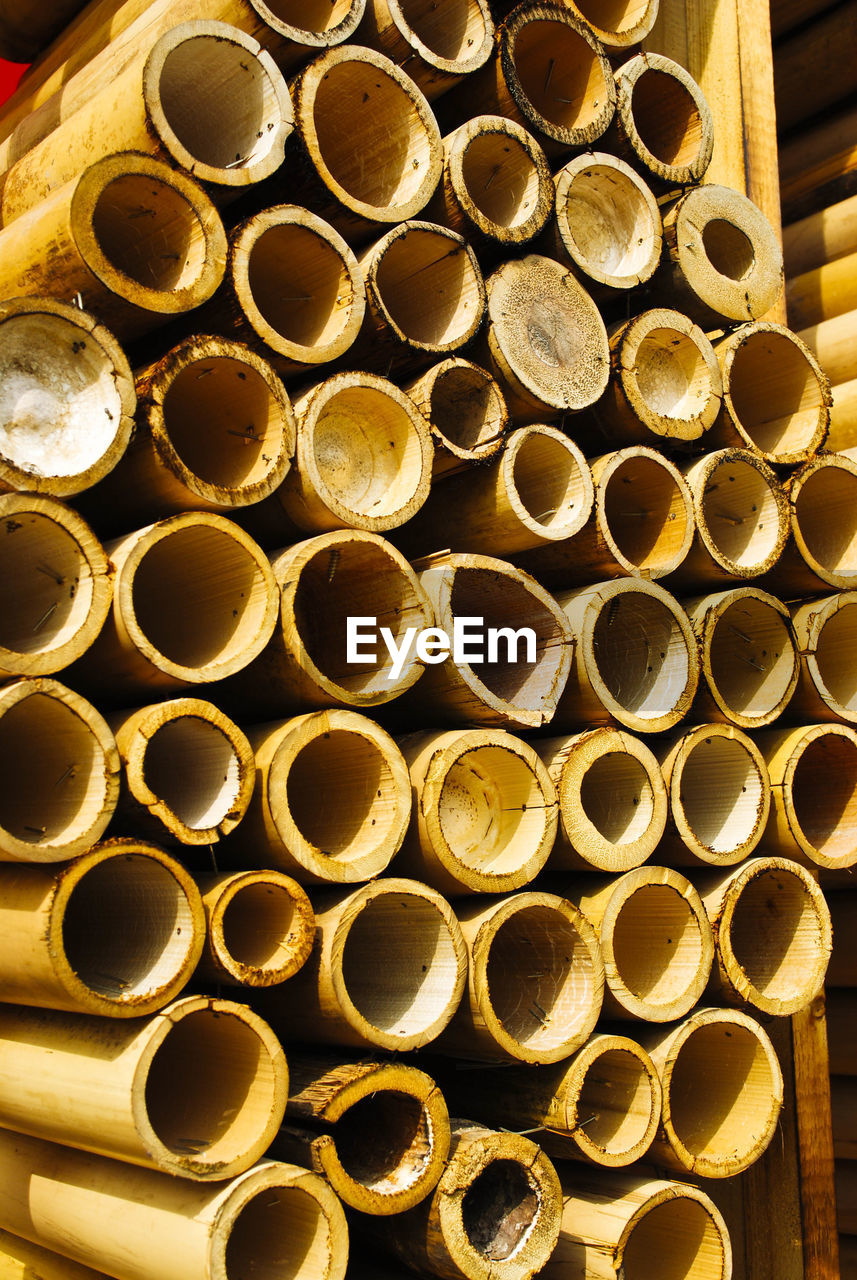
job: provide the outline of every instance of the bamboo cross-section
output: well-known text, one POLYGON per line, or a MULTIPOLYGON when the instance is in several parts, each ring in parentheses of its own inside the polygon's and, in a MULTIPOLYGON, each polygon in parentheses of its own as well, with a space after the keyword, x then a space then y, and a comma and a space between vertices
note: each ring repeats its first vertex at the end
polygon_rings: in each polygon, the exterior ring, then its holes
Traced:
POLYGON ((857 458, 852 452, 824 454, 812 460, 791 477, 786 490, 789 504, 790 535, 780 559, 771 569, 768 580, 773 590, 787 599, 825 593, 830 589, 845 591, 857 589, 857 518, 854 511, 857 498, 857 458))
POLYGON ((801 662, 800 680, 790 706, 792 713, 806 721, 844 721, 857 725, 857 690, 853 677, 853 657, 857 626, 857 593, 852 590, 793 605, 792 624, 801 662))
POLYGON ((589 0, 571 0, 568 6, 573 12, 578 13, 591 26, 599 40, 612 54, 638 44, 650 31, 657 17, 659 7, 658 0, 620 0, 609 8, 589 0))
POLYGON ((435 476, 461 469, 462 464, 494 458, 501 452, 508 427, 508 414, 504 398, 499 386, 489 373, 478 365, 458 357, 449 357, 433 366, 404 389, 428 421, 435 447, 433 470, 435 476))
POLYGON ((772 807, 765 835, 766 848, 809 866, 829 870, 847 868, 857 863, 857 731, 843 724, 817 724, 788 729, 769 729, 758 736, 758 743, 765 755, 772 785, 772 807))
POLYGON ((403 0, 369 0, 364 18, 357 32, 356 41, 380 50, 399 66, 406 67, 409 74, 429 100, 436 98, 482 66, 492 54, 494 26, 487 0, 449 0, 441 6, 426 0, 416 4, 403 0))
POLYGON ((207 926, 206 945, 196 976, 230 986, 265 987, 282 982, 293 976, 308 959, 314 939, 314 914, 305 890, 290 877, 271 869, 197 877, 202 894, 207 926))
POLYGON ((633 57, 616 71, 616 110, 612 127, 605 139, 606 149, 613 149, 645 173, 648 181, 659 193, 699 182, 710 164, 714 142, 714 127, 710 108, 699 86, 682 66, 661 54, 645 52, 633 57))

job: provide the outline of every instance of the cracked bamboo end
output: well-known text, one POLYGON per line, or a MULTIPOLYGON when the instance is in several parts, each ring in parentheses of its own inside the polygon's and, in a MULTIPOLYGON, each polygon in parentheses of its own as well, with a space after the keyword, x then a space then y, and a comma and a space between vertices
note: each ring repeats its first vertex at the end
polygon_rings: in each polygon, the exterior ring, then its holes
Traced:
POLYGON ((361 40, 389 53, 399 64, 408 68, 408 72, 430 100, 439 96, 463 77, 477 71, 490 57, 493 51, 494 25, 487 0, 456 0, 442 9, 430 0, 370 0, 369 20, 360 31, 361 40))
POLYGON ((850 867, 857 862, 857 732, 849 726, 838 724, 822 724, 781 731, 769 730, 757 739, 765 755, 771 779, 773 804, 766 832, 766 845, 811 867, 833 870, 850 867))
POLYGON ((460 462, 484 461, 502 452, 508 425, 508 413, 503 395, 498 384, 485 369, 459 357, 450 357, 433 366, 417 380, 403 388, 429 422, 435 445, 434 475, 459 467, 460 462))
POLYGON ((306 893, 296 881, 276 870, 243 871, 231 875, 199 877, 208 928, 206 947, 198 972, 207 978, 228 984, 254 988, 271 986, 291 978, 308 959, 314 939, 314 914, 306 893))
POLYGON ((854 590, 857 585, 857 459, 847 453, 825 455, 808 463, 793 479, 790 488, 792 544, 799 558, 797 571, 791 579, 787 561, 783 560, 782 571, 774 570, 775 588, 785 592, 796 589, 796 594, 818 594, 828 587, 840 591, 854 590))
POLYGON ((801 661, 801 680, 792 704, 795 713, 808 720, 840 720, 857 725, 857 685, 854 678, 853 656, 857 642, 857 592, 850 591, 836 594, 793 606, 792 621, 801 661))
POLYGON ((680 568, 690 551, 695 529, 692 495, 678 467, 656 450, 637 444, 591 461, 595 489, 595 515, 598 531, 605 544, 607 554, 622 572, 651 581, 666 576, 680 568))
POLYGON ((652 276, 660 260, 662 244, 661 216, 654 197, 642 178, 622 160, 605 152, 588 152, 569 161, 555 176, 556 226, 559 244, 571 263, 591 281, 606 288, 627 290, 645 282, 652 276))

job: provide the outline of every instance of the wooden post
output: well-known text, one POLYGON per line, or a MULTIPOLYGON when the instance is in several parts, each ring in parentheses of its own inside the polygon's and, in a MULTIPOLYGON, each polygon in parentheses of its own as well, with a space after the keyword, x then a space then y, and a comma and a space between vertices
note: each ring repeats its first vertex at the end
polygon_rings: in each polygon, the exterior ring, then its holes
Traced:
POLYGON ((254 988, 275 985, 293 976, 308 959, 314 939, 314 912, 305 891, 291 878, 273 869, 197 877, 202 894, 207 926, 206 947, 197 970, 197 977, 227 985, 254 988))

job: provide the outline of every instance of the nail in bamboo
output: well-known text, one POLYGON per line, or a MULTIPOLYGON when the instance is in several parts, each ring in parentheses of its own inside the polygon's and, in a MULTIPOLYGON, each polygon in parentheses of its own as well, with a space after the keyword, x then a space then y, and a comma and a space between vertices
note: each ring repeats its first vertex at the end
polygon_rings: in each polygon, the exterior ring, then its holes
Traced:
POLYGON ((799 682, 790 708, 793 713, 806 721, 844 721, 857 725, 857 686, 855 682, 853 657, 857 640, 857 592, 843 592, 793 606, 792 622, 801 665, 799 682))
POLYGON ((197 970, 197 976, 226 985, 255 988, 275 985, 293 976, 308 959, 314 939, 314 914, 306 893, 296 881, 276 870, 261 870, 197 877, 202 894, 207 926, 206 947, 197 970))
POLYGON ((483 368, 459 357, 450 357, 432 366, 414 382, 403 388, 428 420, 435 447, 433 472, 435 476, 462 469, 462 465, 494 458, 501 452, 508 427, 508 414, 503 394, 496 380, 483 368))
POLYGON ((765 755, 772 783, 772 807, 765 835, 766 848, 809 866, 832 870, 849 867, 857 863, 857 731, 843 724, 823 724, 788 729, 768 730, 758 736, 758 743, 765 755))
POLYGON ((407 67, 408 73, 429 100, 435 99, 484 65, 493 52, 494 25, 487 0, 456 0, 441 7, 430 3, 414 4, 401 0, 370 0, 356 38, 357 43, 378 49, 400 67, 407 67))
POLYGON ((709 106, 699 86, 682 66, 661 54, 648 52, 636 55, 616 71, 617 104, 612 126, 605 139, 605 149, 615 150, 626 160, 644 171, 648 182, 659 192, 700 182, 710 164, 714 142, 714 126, 709 106))
POLYGON ((791 535, 779 560, 772 568, 767 580, 774 591, 788 598, 826 593, 830 589, 845 591, 857 589, 857 454, 852 450, 846 453, 824 454, 812 460, 790 478, 786 490, 788 496, 791 535))

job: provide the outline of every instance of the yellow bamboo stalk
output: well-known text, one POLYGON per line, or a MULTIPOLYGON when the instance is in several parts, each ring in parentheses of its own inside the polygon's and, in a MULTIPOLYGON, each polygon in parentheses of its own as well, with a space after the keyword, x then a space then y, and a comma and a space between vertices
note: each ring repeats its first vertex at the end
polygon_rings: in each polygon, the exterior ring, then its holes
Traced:
POLYGON ((857 625, 857 593, 852 590, 792 605, 792 623, 801 664, 799 683, 791 704, 792 712, 805 721, 842 721, 857 725, 857 692, 854 688, 852 658, 857 625))
POLYGON ((854 353, 854 336, 857 325, 857 308, 837 316, 823 320, 800 331, 798 336, 804 341, 815 357, 833 386, 857 379, 857 360, 854 353))
POLYGON ((379 50, 400 67, 407 67, 408 73, 430 101, 446 92, 463 78, 478 70, 490 58, 493 48, 494 25, 487 0, 460 0, 445 6, 442 13, 429 2, 415 5, 396 0, 370 0, 356 37, 356 42, 379 50))
POLYGON ((857 376, 848 381, 840 383, 832 388, 832 402, 830 414, 830 428, 827 440, 827 447, 833 451, 839 451, 857 446, 857 376))
POLYGON ((110 1280, 103 1272, 79 1265, 56 1253, 13 1235, 4 1230, 0 1230, 0 1263, 7 1280, 34 1280, 35 1275, 41 1280, 110 1280))
POLYGON ((852 254, 857 248, 857 237, 854 219, 857 212, 857 195, 853 195, 790 224, 783 229, 783 245, 786 276, 791 279, 814 268, 852 254))
POLYGON ((817 724, 786 729, 770 729, 758 736, 758 743, 766 758, 772 785, 772 807, 765 835, 765 847, 812 868, 836 870, 857 864, 857 731, 843 724, 817 724))
POLYGON ((273 869, 197 877, 203 897, 207 928, 206 947, 196 973, 207 980, 228 985, 253 988, 274 985, 293 976, 308 959, 314 939, 314 912, 305 891, 291 878, 273 869))
POLYGON ((857 454, 850 451, 843 453, 824 453, 807 463, 791 476, 785 488, 789 504, 790 536, 781 557, 771 570, 766 581, 774 591, 788 599, 827 592, 831 588, 844 592, 857 588, 857 520, 854 513, 854 505, 857 498, 857 454))

